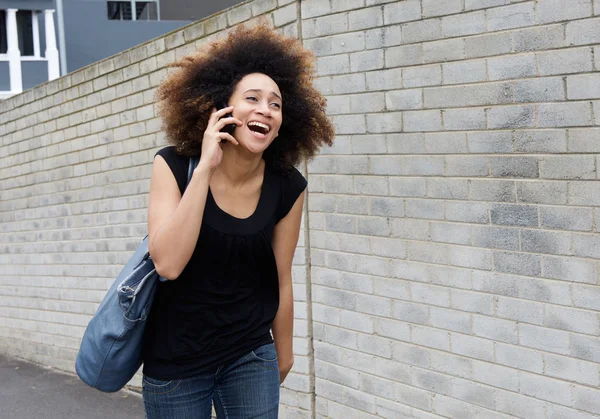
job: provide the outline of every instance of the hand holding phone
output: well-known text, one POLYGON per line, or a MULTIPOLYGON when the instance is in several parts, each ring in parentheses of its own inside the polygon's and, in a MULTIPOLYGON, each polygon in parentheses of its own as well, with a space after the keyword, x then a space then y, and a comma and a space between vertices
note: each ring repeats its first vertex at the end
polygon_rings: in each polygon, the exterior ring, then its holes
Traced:
MULTIPOLYGON (((229 125, 225 125, 220 131, 222 132, 226 132, 232 135, 236 127, 236 124, 227 124, 229 125)), ((232 117, 232 113, 229 113, 222 117, 225 118, 232 117)), ((228 107, 228 105, 227 104, 223 104, 222 108, 228 107)))

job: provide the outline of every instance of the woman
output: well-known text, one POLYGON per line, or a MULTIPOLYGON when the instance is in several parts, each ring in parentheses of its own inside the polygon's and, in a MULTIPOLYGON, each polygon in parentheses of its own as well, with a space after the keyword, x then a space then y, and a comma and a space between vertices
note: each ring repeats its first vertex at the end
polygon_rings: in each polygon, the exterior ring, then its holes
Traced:
POLYGON ((292 339, 293 329, 292 261, 299 234, 306 180, 293 166, 313 156, 322 144, 332 144, 333 130, 324 110, 325 100, 312 85, 314 56, 296 40, 285 37, 264 25, 251 29, 239 27, 225 39, 214 43, 203 53, 187 57, 173 65, 179 68, 158 89, 159 108, 170 146, 158 151, 153 164, 148 213, 149 251, 159 274, 170 281, 160 283, 147 326, 143 350, 144 367, 143 394, 147 418, 210 418, 213 403, 219 418, 277 418, 280 386, 293 365, 292 339), (201 157, 186 188, 188 164, 191 156, 201 157))

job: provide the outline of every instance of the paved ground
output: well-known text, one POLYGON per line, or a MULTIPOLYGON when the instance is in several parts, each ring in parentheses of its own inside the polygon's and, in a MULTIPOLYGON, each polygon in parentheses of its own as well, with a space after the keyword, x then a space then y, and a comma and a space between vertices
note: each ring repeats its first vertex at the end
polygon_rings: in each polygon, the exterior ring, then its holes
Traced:
POLYGON ((70 375, 0 355, 0 418, 5 419, 106 419, 144 419, 144 414, 141 395, 128 391, 108 394, 91 388, 84 383, 75 375, 70 375))

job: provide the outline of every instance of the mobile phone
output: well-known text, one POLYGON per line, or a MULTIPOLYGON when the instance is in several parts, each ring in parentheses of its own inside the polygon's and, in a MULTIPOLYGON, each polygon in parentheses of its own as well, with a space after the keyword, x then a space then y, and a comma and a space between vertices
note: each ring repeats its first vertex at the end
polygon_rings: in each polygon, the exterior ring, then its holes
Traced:
MULTIPOLYGON (((230 124, 226 125, 219 131, 224 132, 231 134, 233 134, 234 131, 237 126, 235 125, 237 124, 230 124)), ((232 117, 232 113, 229 113, 225 115, 224 114, 223 118, 232 117)), ((224 108, 228 107, 227 103, 222 105, 221 109, 224 108)))

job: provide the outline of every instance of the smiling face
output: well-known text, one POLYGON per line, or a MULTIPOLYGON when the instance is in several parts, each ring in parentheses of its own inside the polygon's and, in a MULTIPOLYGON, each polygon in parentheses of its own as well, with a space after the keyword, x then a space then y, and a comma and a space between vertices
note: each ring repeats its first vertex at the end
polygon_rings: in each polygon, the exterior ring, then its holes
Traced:
POLYGON ((233 135, 242 147, 253 153, 263 153, 278 134, 282 121, 282 95, 276 83, 267 75, 260 73, 253 73, 247 75, 240 80, 227 104, 234 107, 232 115, 244 124, 236 128, 233 135))

